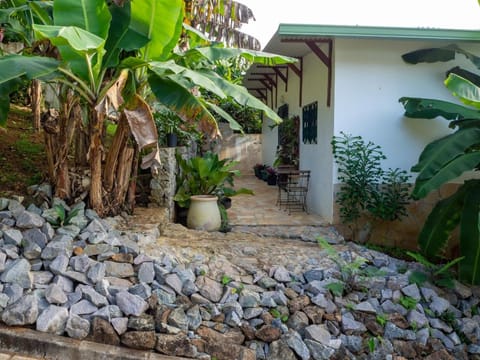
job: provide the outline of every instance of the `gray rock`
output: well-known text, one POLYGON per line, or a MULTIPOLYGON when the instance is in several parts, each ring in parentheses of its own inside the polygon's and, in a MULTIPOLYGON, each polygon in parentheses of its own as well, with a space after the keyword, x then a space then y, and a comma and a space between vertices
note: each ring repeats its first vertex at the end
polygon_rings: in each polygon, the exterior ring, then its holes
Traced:
POLYGON ((0 253, 0 272, 3 272, 5 270, 5 266, 7 257, 7 255, 1 252, 0 253))
MULTIPOLYGON (((143 262, 140 266, 138 272, 138 277, 139 281, 145 283, 150 284, 154 281, 155 277, 153 262, 143 262)), ((181 290, 181 284, 180 286, 180 292, 181 290)))
POLYGON ((76 339, 83 339, 87 337, 90 331, 90 322, 75 314, 70 314, 66 323, 65 329, 69 337, 76 339))
POLYGON ((81 272, 73 271, 66 271, 66 272, 62 274, 64 276, 72 280, 80 283, 86 285, 90 285, 90 283, 85 273, 81 272))
POLYGON ((297 358, 295 354, 283 340, 276 340, 278 341, 273 341, 270 345, 268 353, 266 358, 269 360, 296 360, 297 358))
POLYGON ((277 285, 277 281, 267 276, 262 276, 257 282, 257 284, 261 287, 265 289, 269 289, 274 287, 277 285))
POLYGON ((437 296, 436 296, 432 298, 432 301, 429 306, 432 311, 437 315, 442 315, 445 311, 449 309, 450 305, 449 301, 441 297, 437 296))
POLYGON ((199 276, 196 280, 196 285, 199 289, 200 294, 207 299, 213 302, 219 302, 222 297, 223 291, 223 286, 219 283, 205 276, 199 276))
POLYGON ((243 290, 239 298, 239 303, 242 307, 243 308, 253 308, 257 307, 260 303, 260 295, 256 292, 247 290, 243 290))
POLYGON ((54 278, 53 283, 59 285, 65 293, 70 293, 74 291, 74 285, 72 280, 64 276, 59 275, 54 278))
POLYGON ((41 228, 45 222, 45 219, 41 216, 35 213, 28 211, 23 211, 16 219, 16 227, 23 229, 37 228, 41 228))
POLYGON ((8 306, 2 313, 1 318, 4 323, 10 326, 20 326, 33 324, 36 322, 39 312, 37 300, 35 295, 27 295, 22 297, 16 302, 8 306))
POLYGON ((62 285, 54 284, 50 284, 45 291, 45 297, 47 301, 51 304, 65 304, 68 300, 67 296, 61 286, 62 285))
POLYGON ((75 256, 71 257, 69 263, 72 269, 77 272, 86 273, 91 265, 95 262, 87 256, 85 255, 78 255, 80 256, 75 256))
POLYGON ((448 337, 441 331, 437 329, 434 328, 430 330, 431 337, 441 340, 445 347, 450 350, 453 350, 454 346, 454 344, 452 340, 448 337))
POLYGON ((6 198, 0 198, 0 211, 2 211, 8 208, 9 202, 10 201, 6 198))
POLYGON ((313 359, 316 360, 323 360, 332 358, 335 352, 336 351, 332 348, 319 343, 312 340, 306 339, 304 342, 308 348, 313 359))
POLYGON ((289 282, 293 279, 292 278, 289 271, 284 267, 282 266, 278 266, 275 271, 273 278, 277 281, 280 282, 285 282, 283 283, 289 282))
POLYGON ((39 288, 46 288, 48 284, 52 281, 54 275, 51 272, 47 271, 36 271, 31 273, 32 275, 32 279, 34 287, 38 289, 39 288))
POLYGON ((10 305, 14 303, 20 299, 23 295, 23 288, 21 287, 17 284, 13 283, 14 284, 7 284, 4 289, 4 293, 9 297, 8 305, 10 305))
POLYGON ((45 260, 52 260, 61 254, 66 254, 64 255, 70 256, 73 250, 73 242, 71 238, 64 236, 66 237, 56 237, 50 241, 42 251, 41 258, 45 260))
MULTIPOLYGON (((173 290, 173 289, 170 290, 165 287, 157 289, 156 289, 151 292, 156 295, 158 300, 159 305, 160 304, 166 304, 166 305, 170 304, 174 304, 176 300, 176 296, 174 291, 173 290)), ((194 296, 197 294, 193 294, 192 297, 192 302, 194 298, 194 296)))
POLYGON ((77 302, 70 307, 70 311, 72 314, 83 315, 91 314, 99 310, 98 309, 94 304, 93 304, 89 301, 84 299, 77 302))
POLYGON ((84 298, 88 300, 97 307, 101 307, 109 305, 109 303, 106 297, 100 294, 96 291, 90 286, 82 286, 81 288, 84 298))
POLYGON ((367 330, 365 326, 360 322, 356 321, 350 313, 347 313, 342 316, 342 323, 341 321, 343 333, 344 332, 348 335, 360 335, 366 332, 367 330))
POLYGON ((428 325, 428 320, 426 316, 416 310, 410 310, 407 316, 407 319, 409 323, 412 327, 414 326, 419 329, 424 327, 428 325))
POLYGON ((188 279, 183 282, 183 283, 181 291, 185 296, 190 296, 199 291, 198 287, 195 284, 193 280, 188 279))
POLYGON ((52 333, 50 334, 62 335, 64 332, 68 317, 68 311, 65 307, 61 307, 54 305, 50 305, 41 313, 37 320, 36 325, 36 330, 38 331, 52 333))
POLYGON ((260 307, 255 307, 257 308, 248 308, 244 309, 244 318, 248 320, 252 319, 261 315, 263 311, 264 310, 260 307))
POLYGON ((314 280, 320 281, 324 279, 324 270, 319 268, 315 269, 314 269, 306 271, 303 275, 306 281, 309 282, 316 281, 314 280))
POLYGON ((241 317, 234 311, 230 311, 226 313, 225 320, 224 322, 231 327, 239 327, 241 323, 241 317))
POLYGON ((277 306, 287 306, 288 302, 288 300, 284 293, 281 291, 268 291, 261 294, 261 302, 263 303, 264 301, 268 304, 272 302, 268 300, 271 298, 273 301, 277 306))
POLYGON ((106 268, 105 272, 107 277, 108 276, 109 276, 121 278, 125 278, 134 276, 134 270, 132 265, 128 263, 120 263, 109 261, 105 261, 106 268))
POLYGON ((23 242, 23 255, 27 260, 39 259, 42 251, 42 248, 35 242, 29 239, 24 239, 23 242))
POLYGON ((104 279, 106 272, 106 266, 104 263, 100 262, 96 262, 92 264, 91 264, 89 268, 87 273, 87 277, 92 283, 96 284, 100 282, 104 279))
POLYGON ((473 354, 479 355, 480 353, 480 345, 474 344, 469 344, 467 348, 468 353, 473 354))
POLYGON ((20 258, 20 259, 15 260, 7 266, 5 270, 0 277, 0 281, 8 283, 14 283, 25 289, 28 289, 32 287, 33 280, 30 271, 31 266, 29 262, 25 259, 20 258))
POLYGON ((394 324, 391 322, 387 322, 385 327, 384 336, 387 339, 392 340, 396 339, 407 340, 415 340, 416 338, 415 332, 414 332, 410 330, 404 330, 398 327, 394 324))
POLYGON ((65 235, 71 237, 72 239, 77 237, 78 236, 80 232, 80 228, 75 225, 71 224, 60 227, 56 230, 57 234, 61 235, 65 235))
POLYGON ((343 346, 344 346, 350 351, 355 354, 360 352, 361 351, 363 346, 363 342, 362 337, 353 335, 351 336, 343 335, 343 334, 339 336, 343 346))
POLYGON ((155 330, 155 322, 153 316, 144 314, 144 315, 138 317, 134 316, 132 316, 128 319, 127 328, 132 330, 139 331, 151 331, 155 330))
POLYGON ((359 311, 372 314, 376 314, 378 312, 377 309, 374 308, 370 302, 366 301, 365 301, 355 305, 355 310, 358 311, 359 311))
POLYGON ((67 267, 69 263, 69 257, 64 254, 60 254, 50 263, 49 268, 51 272, 57 275, 61 275, 65 273, 67 269, 67 267))
POLYGON ((133 286, 128 289, 129 292, 135 295, 139 295, 142 299, 146 300, 151 296, 152 292, 151 288, 149 285, 144 283, 140 283, 133 286))
POLYGON ((3 236, 5 244, 15 245, 16 246, 20 246, 22 242, 23 238, 22 232, 16 229, 11 228, 13 229, 9 229, 3 230, 3 236))
POLYGON ((121 291, 116 294, 115 299, 116 299, 116 303, 122 312, 126 315, 130 315, 139 316, 145 312, 148 308, 148 304, 141 297, 132 294, 127 291, 121 291))
POLYGON ((187 310, 186 314, 188 321, 188 328, 191 330, 195 330, 200 326, 202 321, 202 317, 200 313, 200 307, 197 305, 193 306, 187 310))
POLYGON ((337 306, 329 299, 323 294, 320 293, 311 299, 312 303, 324 309, 328 313, 333 313, 337 310, 337 306))
POLYGON ((309 325, 311 326, 307 326, 304 330, 305 334, 305 338, 308 339, 315 341, 324 345, 329 346, 329 344, 331 339, 331 335, 329 331, 322 325, 309 325))
POLYGON ((85 246, 84 250, 84 254, 87 256, 93 256, 102 254, 107 253, 112 253, 110 252, 118 253, 118 248, 108 244, 92 244, 94 245, 89 245, 85 246))
POLYGON ((182 281, 178 275, 179 274, 174 273, 173 274, 169 274, 165 276, 165 283, 173 289, 177 294, 182 295, 182 288, 183 286, 182 281))
POLYGON ((50 242, 55 235, 55 231, 51 224, 47 222, 45 222, 41 229, 42 233, 46 236, 46 240, 50 242))
POLYGON ((415 283, 413 284, 412 284, 402 288, 401 290, 403 294, 412 298, 418 301, 422 300, 421 299, 420 291, 417 285, 415 283))
POLYGON ((388 314, 391 313, 398 313, 402 315, 402 316, 406 316, 408 311, 402 306, 400 304, 394 303, 390 300, 387 300, 381 305, 382 311, 388 314))
POLYGON ((282 337, 289 347, 303 360, 308 360, 310 357, 310 352, 308 348, 304 342, 302 340, 301 336, 295 331, 290 330, 289 332, 282 337))
POLYGON ((186 331, 188 330, 189 320, 184 310, 180 307, 173 310, 170 314, 168 318, 168 324, 183 330, 186 331))
POLYGON ((435 318, 431 318, 430 320, 429 318, 429 323, 432 328, 438 329, 446 333, 449 333, 453 331, 452 327, 447 324, 443 321, 439 319, 435 318))
POLYGON ((130 318, 124 317, 117 317, 119 318, 115 318, 111 319, 111 323, 118 335, 122 335, 123 334, 127 331, 127 327, 129 319, 130 318))
POLYGON ((457 295, 461 298, 463 299, 467 299, 471 297, 472 296, 472 292, 471 288, 463 284, 456 280, 454 280, 454 290, 457 295))

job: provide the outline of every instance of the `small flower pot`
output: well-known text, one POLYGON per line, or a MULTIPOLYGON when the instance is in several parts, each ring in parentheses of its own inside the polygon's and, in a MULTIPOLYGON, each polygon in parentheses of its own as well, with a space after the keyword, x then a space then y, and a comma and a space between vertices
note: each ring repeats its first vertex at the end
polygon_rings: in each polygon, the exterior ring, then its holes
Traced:
POLYGON ((277 184, 277 175, 269 175, 267 179, 267 183, 268 185, 272 185, 272 186, 277 184))
POLYGON ((177 134, 173 133, 168 133, 167 136, 167 146, 170 147, 176 147, 178 141, 177 134))

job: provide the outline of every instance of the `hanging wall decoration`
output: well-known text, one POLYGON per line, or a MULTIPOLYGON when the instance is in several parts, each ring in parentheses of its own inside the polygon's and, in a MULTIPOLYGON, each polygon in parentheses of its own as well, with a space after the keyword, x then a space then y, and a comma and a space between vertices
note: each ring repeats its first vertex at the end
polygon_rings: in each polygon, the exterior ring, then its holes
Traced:
POLYGON ((316 101, 306 105, 302 109, 302 138, 304 144, 317 144, 317 124, 318 104, 316 101))

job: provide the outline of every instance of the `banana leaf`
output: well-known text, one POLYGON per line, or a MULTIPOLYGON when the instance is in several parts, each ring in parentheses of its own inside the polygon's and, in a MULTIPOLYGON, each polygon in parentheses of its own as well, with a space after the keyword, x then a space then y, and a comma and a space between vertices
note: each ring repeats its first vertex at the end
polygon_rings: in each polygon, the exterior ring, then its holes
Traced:
POLYGON ((143 59, 148 61, 153 60, 166 60, 171 51, 173 50, 181 36, 183 17, 183 12, 182 8, 183 4, 183 0, 136 0, 131 2, 131 22, 130 26, 132 30, 150 39, 150 42, 142 49, 143 59))
POLYGON ((406 54, 402 55, 402 59, 406 62, 412 64, 424 63, 445 62, 455 59, 456 54, 462 54, 468 59, 478 68, 480 68, 480 58, 473 54, 462 49, 455 45, 449 45, 445 47, 437 48, 422 49, 410 52, 406 54))
POLYGON ((414 198, 419 199, 425 197, 432 191, 437 189, 441 186, 449 181, 454 179, 465 172, 476 168, 479 163, 480 165, 480 151, 477 151, 459 156, 441 168, 431 177, 427 179, 417 179, 412 195, 414 198))
POLYGON ((476 285, 480 285, 480 180, 466 181, 465 185, 468 189, 465 198, 460 225, 460 254, 466 258, 459 263, 459 278, 467 283, 476 285))
POLYGON ((462 105, 457 104, 446 101, 432 99, 405 97, 399 99, 405 109, 405 116, 412 118, 419 118, 432 119, 438 116, 440 116, 448 120, 453 120, 469 118, 480 118, 480 111, 462 106, 462 105))
POLYGON ((480 88, 471 81, 451 72, 445 81, 446 87, 451 91, 453 95, 460 99, 464 104, 470 105, 476 108, 480 108, 480 88))
MULTIPOLYGON (((414 172, 419 172, 418 179, 421 180, 425 180, 430 178, 436 174, 445 166, 454 159, 466 153, 472 146, 480 144, 480 128, 466 128, 446 136, 427 145, 422 153, 421 153, 418 164, 414 165, 411 170, 414 172)), ((459 177, 461 174, 457 174, 459 177)))
POLYGON ((428 257, 432 258, 436 256, 445 248, 451 233, 459 224, 466 193, 466 189, 465 185, 462 185, 455 194, 447 198, 440 200, 435 206, 429 215, 419 235, 419 245, 423 253, 428 257))

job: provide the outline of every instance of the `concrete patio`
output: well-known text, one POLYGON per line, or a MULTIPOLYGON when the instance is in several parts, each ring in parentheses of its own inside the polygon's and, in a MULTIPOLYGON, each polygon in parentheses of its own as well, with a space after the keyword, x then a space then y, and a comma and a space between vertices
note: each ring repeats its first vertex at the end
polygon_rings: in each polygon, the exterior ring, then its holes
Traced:
MULTIPOLYGON (((278 187, 270 185, 252 175, 246 175, 235 178, 235 187, 239 188, 243 187, 253 190, 255 195, 239 195, 232 198, 232 206, 228 211, 229 221, 232 226, 248 225, 253 226, 276 225, 307 226, 323 226, 328 224, 324 219, 317 215, 304 212, 293 212, 289 215, 288 211, 279 208, 276 204, 277 201, 278 187)), ((308 195, 307 197, 307 207, 308 205, 308 195)))

